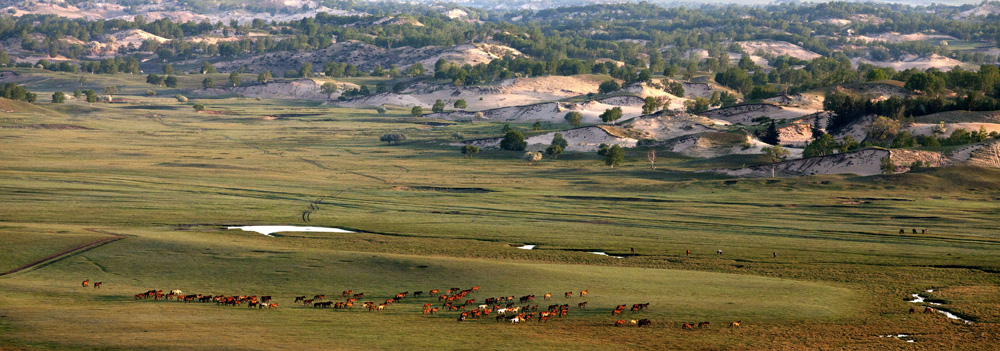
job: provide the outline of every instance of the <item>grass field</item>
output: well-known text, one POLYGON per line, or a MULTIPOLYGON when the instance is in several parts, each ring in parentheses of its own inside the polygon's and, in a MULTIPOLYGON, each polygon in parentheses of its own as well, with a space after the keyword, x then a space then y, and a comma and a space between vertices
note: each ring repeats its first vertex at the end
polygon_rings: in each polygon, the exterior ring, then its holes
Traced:
MULTIPOLYGON (((381 117, 371 110, 335 108, 305 101, 277 101, 234 98, 177 100, 163 94, 124 104, 9 104, 0 120, 0 271, 115 233, 127 238, 0 278, 0 350, 253 349, 673 349, 857 349, 981 349, 998 341, 1000 240, 997 231, 1000 170, 949 168, 889 176, 822 176, 791 179, 732 179, 693 171, 755 161, 749 156, 699 160, 663 153, 652 171, 642 149, 630 152, 623 167, 607 168, 595 154, 573 154, 528 165, 513 152, 487 151, 468 159, 447 143, 455 131, 470 139, 498 135, 501 125, 484 122, 432 126, 400 109, 381 117), (421 305, 437 298, 407 298, 383 312, 305 308, 292 303, 294 295, 335 294, 350 288, 380 302, 402 291, 481 287, 471 298, 536 294, 536 304, 569 303, 568 317, 513 326, 489 319, 456 323, 457 311, 422 316, 421 305), (152 289, 182 289, 185 293, 273 295, 280 308, 271 312, 174 301, 134 301, 133 295, 152 289), (279 233, 274 237, 224 228, 251 224, 343 227, 360 233, 279 233), (931 289, 926 295, 974 324, 963 324, 936 313, 909 315, 909 295, 931 289), (650 309, 634 316, 611 317, 615 305, 649 302, 650 309), (649 318, 652 328, 613 327, 615 319, 649 318), (409 140, 391 147, 377 140, 385 132, 404 132, 409 140), (681 330, 682 323, 712 322, 707 330, 681 330), (84 279, 105 282, 101 289, 79 287, 84 279), (225 114, 194 113, 193 102, 225 114), (878 335, 909 334, 914 343, 878 335), (553 303, 540 300, 544 293, 554 293, 553 303), (927 234, 911 234, 911 228, 930 229, 927 234), (515 248, 523 244, 538 245, 533 251, 515 248), (726 327, 742 319, 742 328, 726 327)), ((51 95, 53 75, 26 85, 41 96, 51 95)), ((139 77, 123 78, 124 91, 144 91, 139 77)))

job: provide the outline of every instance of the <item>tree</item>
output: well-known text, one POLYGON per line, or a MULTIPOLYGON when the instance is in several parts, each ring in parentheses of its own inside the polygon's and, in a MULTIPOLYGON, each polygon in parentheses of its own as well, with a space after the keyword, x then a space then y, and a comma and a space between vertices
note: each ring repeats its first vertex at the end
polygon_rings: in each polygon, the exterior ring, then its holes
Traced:
POLYGON ((423 114, 423 110, 421 106, 414 106, 411 110, 411 115, 417 117, 421 116, 423 114))
POLYGON ((899 132, 900 124, 899 122, 883 116, 878 116, 868 128, 869 138, 875 142, 881 144, 883 144, 899 132))
POLYGON ((651 149, 647 151, 647 158, 651 163, 651 169, 655 171, 655 165, 656 153, 654 149, 651 149))
POLYGON ((936 95, 942 91, 945 85, 944 80, 936 75, 929 73, 915 73, 908 78, 904 86, 905 89, 916 91, 920 91, 928 95, 936 95))
POLYGON ((915 146, 915 140, 910 132, 905 130, 898 133, 895 137, 892 143, 891 147, 896 148, 904 148, 911 147, 915 146))
POLYGON ((464 145, 461 149, 461 153, 463 154, 465 158, 469 158, 478 153, 479 153, 479 147, 474 145, 464 145))
POLYGON ((102 93, 106 95, 112 95, 117 93, 118 92, 118 88, 115 86, 107 86, 102 89, 102 93))
POLYGON ((64 103, 65 101, 65 95, 62 91, 57 91, 52 94, 52 102, 55 103, 64 103))
POLYGON ((889 75, 881 68, 876 68, 869 71, 866 75, 866 81, 870 82, 877 81, 885 80, 889 79, 889 75))
POLYGON ((527 151, 522 157, 523 159, 527 161, 529 165, 532 165, 533 163, 538 161, 542 159, 542 154, 541 152, 537 152, 527 151))
POLYGON ((838 144, 834 138, 829 134, 823 134, 818 138, 807 144, 803 151, 803 157, 807 158, 810 157, 815 157, 829 155, 836 153, 838 146, 838 144))
POLYGON ((580 126, 582 123, 582 113, 578 112, 573 111, 575 112, 568 112, 564 117, 566 121, 570 124, 574 126, 580 126))
POLYGON ((204 61, 200 71, 201 74, 217 74, 218 72, 213 65, 210 62, 204 61))
POLYGON ((457 109, 465 109, 467 106, 467 102, 463 99, 459 99, 454 102, 453 107, 457 109))
POLYGON ((505 123, 502 127, 501 129, 501 133, 504 134, 508 133, 511 131, 515 130, 515 129, 511 127, 509 123, 505 123))
POLYGON ((686 112, 695 114, 704 112, 708 110, 710 106, 709 100, 702 97, 695 97, 695 100, 690 100, 685 102, 686 112))
POLYGON ((790 155, 790 152, 786 149, 779 145, 776 145, 768 147, 763 147, 761 151, 762 151, 767 158, 772 164, 771 166, 772 174, 772 178, 775 177, 776 162, 783 160, 790 155))
POLYGON ((556 159, 564 150, 564 148, 559 145, 553 144, 548 147, 545 151, 548 155, 554 159, 556 159))
POLYGON ((444 111, 445 104, 444 103, 441 99, 437 99, 435 103, 433 104, 432 108, 432 112, 436 113, 440 113, 444 111))
POLYGON ((197 112, 201 112, 205 110, 205 106, 201 104, 197 103, 193 105, 193 109, 197 112))
POLYGON ((660 103, 654 96, 649 96, 644 99, 645 103, 642 107, 642 115, 648 115, 656 111, 660 107, 660 103))
POLYGON ((164 83, 166 87, 172 88, 176 88, 178 85, 178 80, 176 76, 169 76, 165 78, 164 83))
POLYGON ((613 145, 607 149, 604 155, 605 163, 613 168, 620 165, 624 161, 625 151, 621 146, 617 145, 613 145))
POLYGON ((229 78, 230 83, 234 86, 238 86, 241 82, 241 77, 240 79, 239 73, 234 71, 230 73, 229 78))
POLYGON ((165 64, 162 69, 162 73, 165 75, 172 75, 174 74, 174 70, 173 66, 169 64, 165 64))
POLYGON ((80 99, 83 95, 82 91, 78 88, 75 88, 73 94, 74 98, 80 99))
POLYGON ((402 141, 406 141, 406 136, 401 133, 387 133, 380 136, 380 141, 387 142, 390 146, 394 141, 398 145, 402 141))
POLYGON ((301 65, 299 72, 299 76, 305 78, 309 78, 313 76, 312 72, 313 68, 313 66, 311 62, 306 62, 301 65))
POLYGON ((511 130, 506 133, 504 137, 500 143, 500 148, 504 150, 515 151, 524 151, 527 146, 524 135, 519 131, 515 130, 511 130))
POLYGON ((536 131, 541 130, 541 126, 542 128, 540 121, 536 121, 532 126, 532 130, 536 131))
POLYGON ((214 82, 212 78, 210 77, 206 77, 202 82, 203 88, 213 88, 214 86, 214 82))
POLYGON ((6 51, 0 50, 0 66, 6 66, 10 63, 10 59, 9 55, 6 51))
POLYGON ((568 141, 563 137, 562 133, 555 133, 552 140, 551 145, 557 145, 564 149, 568 147, 568 141))
POLYGON ((376 108, 376 112, 380 115, 385 115, 387 112, 386 108, 382 106, 380 106, 376 108))
POLYGON ((147 89, 146 93, 146 97, 147 96, 151 97, 156 95, 156 91, 151 89, 147 89))
POLYGON ((338 85, 332 82, 326 82, 321 85, 321 90, 324 94, 328 96, 332 94, 338 90, 338 85))
POLYGON ((761 141, 768 144, 773 145, 777 145, 780 141, 779 139, 780 135, 777 129, 776 124, 774 120, 772 120, 764 134, 761 137, 761 141))
POLYGON ((84 92, 86 96, 86 101, 89 103, 93 103, 97 102, 97 95, 95 91, 89 89, 84 91, 84 92))
POLYGON ((162 76, 154 74, 148 74, 147 77, 146 81, 147 83, 152 85, 159 86, 163 84, 165 79, 164 76, 162 76))
POLYGON ((622 88, 617 81, 613 80, 609 80, 604 82, 599 85, 599 92, 602 94, 608 94, 618 90, 622 88))
POLYGON ((601 120, 606 123, 610 122, 614 125, 614 122, 622 117, 622 109, 619 107, 613 107, 615 108, 608 109, 600 115, 601 120))
POLYGON ((178 94, 176 96, 175 94, 175 99, 179 102, 184 103, 188 101, 188 100, 185 96, 178 94))
POLYGON ((257 82, 261 84, 264 84, 268 82, 272 77, 271 73, 269 70, 258 74, 257 77, 257 82))
POLYGON ((890 157, 883 157, 880 161, 880 169, 883 174, 891 174, 895 173, 896 168, 895 164, 890 157))

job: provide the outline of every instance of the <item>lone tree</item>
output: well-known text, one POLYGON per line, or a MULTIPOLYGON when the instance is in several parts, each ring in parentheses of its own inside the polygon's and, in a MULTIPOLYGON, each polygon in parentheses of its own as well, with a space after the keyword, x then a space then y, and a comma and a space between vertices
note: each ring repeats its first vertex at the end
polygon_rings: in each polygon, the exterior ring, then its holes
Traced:
POLYGON ((387 133, 380 136, 380 141, 385 142, 389 145, 393 143, 399 144, 401 142, 406 140, 406 136, 401 133, 387 133))
POLYGON ((463 99, 459 99, 454 102, 453 107, 457 109, 465 109, 467 106, 467 102, 463 99))
POLYGON ((768 144, 773 145, 777 145, 779 142, 779 133, 776 126, 775 121, 772 120, 770 124, 765 132, 761 137, 761 141, 768 144))
POLYGON ((515 151, 524 151, 527 146, 524 135, 519 131, 515 130, 511 130, 506 133, 504 137, 500 143, 500 148, 504 150, 515 151))
POLYGON ((214 74, 218 73, 214 66, 209 62, 205 61, 202 66, 201 70, 200 71, 201 74, 214 74))
POLYGON ((387 112, 386 108, 382 106, 380 106, 376 108, 376 110, 377 114, 381 115, 385 115, 387 112))
POLYGON ((604 82, 599 85, 599 92, 602 94, 607 94, 619 90, 621 87, 617 81, 613 80, 609 80, 604 82))
POLYGON ((530 152, 526 152, 523 156, 523 159, 527 161, 529 165, 532 165, 533 163, 542 159, 542 153, 540 152, 534 152, 528 151, 530 152))
POLYGON ((554 144, 551 144, 545 151, 545 153, 554 159, 556 159, 564 150, 562 146, 554 144))
POLYGON ((646 155, 648 160, 651 162, 651 169, 655 171, 655 164, 656 154, 655 150, 651 149, 649 150, 648 150, 646 155))
POLYGON ((55 103, 64 103, 65 101, 65 95, 62 91, 57 91, 52 94, 52 102, 55 103))
POLYGON ((234 87, 239 85, 241 83, 241 79, 238 72, 231 72, 229 76, 229 80, 230 82, 234 87))
POLYGON ((474 145, 466 145, 461 148, 461 152, 464 156, 465 158, 469 158, 478 153, 479 153, 479 147, 474 145))
POLYGON ((570 124, 574 126, 580 126, 582 123, 582 114, 579 112, 568 112, 564 117, 566 121, 570 124))
POLYGON ((202 81, 203 88, 213 88, 214 86, 214 81, 211 77, 207 77, 202 81))
POLYGON ((176 88, 178 85, 178 78, 175 76, 169 76, 164 79, 164 85, 167 87, 172 88, 176 88))
POLYGON ((563 137, 562 133, 555 133, 552 140, 551 145, 557 145, 564 149, 568 147, 568 141, 563 137))
POLYGON ((84 91, 84 93, 86 96, 86 101, 89 103, 93 103, 97 102, 97 95, 95 91, 89 89, 84 91))
POLYGON ((762 151, 767 158, 771 162, 772 178, 775 177, 776 162, 783 160, 791 153, 786 149, 779 145, 775 145, 768 147, 763 147, 762 151))
POLYGON ((194 103, 193 108, 196 112, 200 112, 205 110, 205 106, 201 104, 195 104, 194 103))
POLYGON ((644 104, 642 107, 642 111, 643 115, 647 115, 651 114, 657 110, 661 105, 658 99, 652 96, 649 96, 644 99, 644 104))
POLYGON ((625 151, 620 145, 614 145, 609 147, 604 155, 605 157, 605 163, 613 168, 620 165, 624 161, 625 151))
POLYGON ((270 70, 257 74, 257 82, 261 84, 267 83, 271 78, 272 80, 272 75, 270 71, 268 71, 270 70))
POLYGON ((328 96, 332 94, 337 91, 338 87, 335 83, 331 82, 326 82, 321 85, 321 91, 328 96))
POLYGON ((892 174, 894 173, 896 168, 895 164, 890 157, 883 157, 880 161, 880 169, 883 174, 892 174))
POLYGON ((600 115, 601 120, 606 123, 610 122, 612 125, 614 122, 622 117, 622 109, 619 107, 613 107, 615 108, 608 109, 600 115))
POLYGON ((411 115, 417 117, 421 116, 423 114, 423 110, 421 106, 414 106, 411 110, 411 115))
POLYGON ((444 103, 441 99, 439 99, 433 104, 432 108, 432 112, 436 113, 440 113, 444 111, 445 104, 444 103))

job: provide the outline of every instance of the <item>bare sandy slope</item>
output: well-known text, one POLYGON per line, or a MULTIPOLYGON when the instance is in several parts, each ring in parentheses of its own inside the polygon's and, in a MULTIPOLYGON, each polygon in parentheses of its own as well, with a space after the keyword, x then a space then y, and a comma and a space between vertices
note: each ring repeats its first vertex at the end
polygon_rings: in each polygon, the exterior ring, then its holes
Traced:
POLYGON ((897 61, 876 61, 860 58, 851 59, 852 64, 856 66, 860 63, 867 63, 882 67, 890 67, 900 71, 911 68, 915 68, 921 70, 925 70, 929 68, 936 68, 942 71, 949 71, 956 66, 971 69, 976 67, 951 58, 941 56, 933 53, 932 55, 924 57, 912 57, 897 61))
POLYGON ((987 16, 991 14, 1000 14, 1000 4, 994 3, 984 3, 979 6, 972 9, 961 12, 957 15, 953 17, 961 19, 966 19, 972 17, 983 17, 987 16))
POLYGON ((302 79, 289 82, 272 82, 265 84, 225 88, 198 89, 193 91, 195 94, 212 96, 221 95, 238 94, 250 97, 289 99, 326 100, 332 97, 321 92, 320 83, 311 79, 302 79))
POLYGON ((666 106, 661 109, 676 110, 685 110, 685 102, 692 100, 690 99, 676 96, 657 88, 649 86, 647 83, 637 83, 628 86, 622 89, 623 91, 641 98, 652 97, 666 101, 666 106))
MULTIPOLYGON (((758 41, 747 41, 738 43, 745 51, 752 54, 756 54, 758 50, 768 53, 772 53, 777 56, 781 56, 785 55, 796 58, 808 61, 822 56, 821 55, 805 49, 798 45, 782 41, 768 40, 762 40, 758 41)), ((741 56, 735 56, 738 60, 741 56)))
POLYGON ((975 166, 986 167, 1000 168, 1000 141, 994 140, 991 140, 971 145, 960 148, 948 155, 949 159, 953 162, 970 164, 975 166))
POLYGON ((915 161, 920 160, 929 166, 936 167, 947 164, 947 159, 939 153, 926 151, 904 150, 864 149, 856 151, 812 158, 791 160, 777 163, 773 165, 764 165, 734 169, 718 169, 709 171, 740 177, 771 177, 773 167, 775 176, 782 177, 788 177, 827 174, 855 174, 865 176, 881 174, 881 159, 888 157, 898 166, 895 172, 902 172, 908 170, 909 165, 915 161))
POLYGON ((769 117, 773 119, 787 119, 800 118, 820 111, 819 109, 806 107, 781 106, 774 104, 759 103, 761 104, 750 104, 738 105, 706 111, 702 115, 710 118, 722 120, 732 123, 749 125, 753 124, 752 119, 760 117, 769 117))
POLYGON ((860 35, 851 37, 851 39, 860 40, 867 42, 876 41, 880 41, 893 44, 898 43, 914 41, 923 41, 935 39, 940 40, 956 40, 958 39, 952 36, 933 33, 916 33, 904 34, 896 32, 887 32, 868 36, 860 35))
POLYGON ((421 48, 403 47, 387 49, 356 41, 337 42, 324 49, 310 52, 274 52, 216 64, 216 68, 224 73, 246 66, 249 71, 257 72, 267 70, 277 74, 288 69, 298 69, 305 62, 311 62, 315 70, 320 71, 326 62, 341 62, 353 65, 367 71, 379 65, 386 69, 394 64, 402 70, 418 62, 422 63, 427 74, 433 74, 433 64, 441 57, 454 62, 475 64, 485 63, 508 54, 515 56, 521 55, 520 51, 501 45, 479 44, 462 45, 453 47, 442 47, 430 46, 421 48))
POLYGON ((715 120, 700 116, 681 112, 660 112, 652 115, 639 117, 622 124, 622 128, 630 135, 638 139, 645 139, 666 140, 688 135, 723 130, 730 123, 719 120, 715 120))
POLYGON ((786 145, 796 147, 805 147, 805 145, 812 141, 812 137, 813 133, 811 124, 805 123, 793 123, 793 124, 779 128, 778 130, 779 134, 779 141, 781 145, 786 145))
MULTIPOLYGON (((636 96, 618 96, 599 100, 594 100, 581 103, 555 102, 550 102, 521 106, 514 106, 491 109, 481 111, 484 120, 499 122, 534 122, 565 123, 565 115, 570 112, 579 112, 582 116, 582 122, 586 124, 598 124, 603 123, 598 116, 610 108, 619 107, 623 110, 623 120, 641 115, 641 108, 644 101, 636 96)), ((466 121, 476 120, 476 111, 451 111, 426 115, 429 118, 437 118, 449 120, 466 121)))
MULTIPOLYGON (((1000 133, 1000 124, 994 123, 945 123, 945 132, 940 134, 940 136, 949 136, 957 129, 964 129, 969 132, 978 131, 982 128, 988 133, 992 132, 996 132, 1000 133)), ((911 126, 903 128, 915 136, 924 135, 934 135, 938 124, 924 123, 916 123, 911 126)))
MULTIPOLYGON (((561 133, 568 144, 565 151, 584 152, 593 152, 598 150, 600 144, 617 145, 628 148, 633 147, 638 143, 636 139, 625 137, 622 131, 610 126, 587 126, 558 132, 554 132, 527 138, 528 151, 542 151, 550 145, 556 133, 561 133)), ((488 138, 449 144, 454 146, 469 145, 475 145, 481 148, 497 148, 502 138, 488 138)))
MULTIPOLYGON (((671 151, 693 157, 706 158, 737 154, 760 154, 763 147, 770 146, 751 135, 731 132, 720 132, 710 131, 674 138, 658 144, 658 146, 667 148, 671 151)), ((791 154, 789 157, 796 158, 801 157, 802 149, 788 148, 791 154)))
POLYGON ((488 86, 470 86, 456 87, 451 85, 417 84, 398 94, 388 93, 365 97, 336 103, 340 106, 351 107, 372 107, 384 105, 409 106, 423 106, 427 111, 440 98, 450 110, 455 100, 463 99, 468 103, 467 111, 476 111, 526 105, 561 100, 597 92, 599 84, 607 77, 584 75, 579 76, 554 76, 510 79, 488 86))

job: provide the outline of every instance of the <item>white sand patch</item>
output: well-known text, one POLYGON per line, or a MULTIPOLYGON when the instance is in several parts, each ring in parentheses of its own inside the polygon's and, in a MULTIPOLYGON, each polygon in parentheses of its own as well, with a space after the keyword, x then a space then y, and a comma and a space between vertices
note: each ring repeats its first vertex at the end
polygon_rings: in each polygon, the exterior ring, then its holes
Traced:
POLYGON ((849 39, 860 40, 867 42, 876 41, 880 41, 892 44, 915 41, 923 41, 935 39, 942 40, 958 40, 954 36, 930 33, 917 33, 903 34, 896 32, 888 32, 869 36, 861 35, 852 37, 849 39))
POLYGON ((528 250, 532 250, 537 246, 535 245, 525 244, 527 245, 524 245, 516 248, 521 249, 528 250))
MULTIPOLYGON (((638 140, 632 138, 617 136, 608 132, 608 130, 616 131, 616 128, 605 126, 592 126, 572 129, 560 132, 568 144, 565 151, 588 152, 593 152, 599 149, 600 144, 614 145, 618 145, 625 148, 635 147, 638 140)), ((550 145, 556 132, 530 137, 526 139, 529 151, 542 151, 550 145)))
POLYGON ((446 12, 445 15, 451 19, 456 19, 461 18, 468 17, 468 13, 466 11, 459 9, 453 9, 451 10, 446 12))
POLYGON ((955 59, 942 56, 935 54, 926 57, 908 58, 897 61, 876 61, 860 58, 855 58, 851 59, 852 65, 856 66, 860 63, 866 63, 882 67, 891 67, 898 71, 914 68, 921 70, 925 70, 929 68, 936 68, 942 71, 949 71, 957 66, 973 70, 976 66, 964 63, 955 59))
MULTIPOLYGON (((966 324, 974 324, 974 322, 962 318, 954 314, 949 311, 938 308, 932 308, 933 311, 943 314, 950 319, 957 320, 961 321, 966 324)), ((908 302, 915 303, 923 303, 926 301, 924 297, 917 294, 911 294, 914 300, 908 300, 908 302)), ((937 306, 941 306, 943 304, 935 303, 929 303, 937 306)), ((929 293, 933 290, 928 290, 929 293)))
POLYGON ((972 17, 983 17, 987 16, 991 14, 1000 14, 1000 4, 994 3, 984 3, 979 6, 969 10, 963 11, 953 17, 960 19, 966 19, 972 17))
POLYGON ((690 99, 676 96, 657 88, 652 87, 645 83, 635 83, 621 90, 630 94, 635 95, 641 98, 652 97, 659 99, 666 102, 666 106, 661 109, 674 110, 685 110, 685 102, 692 100, 690 99))
POLYGON ((622 126, 629 134, 634 136, 639 139, 645 139, 666 140, 683 136, 688 135, 720 130, 731 124, 725 121, 712 119, 696 115, 681 112, 679 113, 659 113, 652 115, 639 117, 632 120, 622 126))
MULTIPOLYGON (((620 107, 623 113, 623 120, 641 115, 643 100, 633 96, 619 96, 580 103, 551 102, 522 106, 514 106, 480 111, 484 120, 500 122, 534 122, 565 123, 566 114, 572 112, 579 112, 582 117, 582 123, 589 124, 603 124, 599 116, 609 109, 620 107)), ((476 112, 468 111, 454 111, 425 115, 425 117, 462 121, 471 121, 476 120, 476 112)))
POLYGON ((791 125, 778 128, 780 144, 798 147, 803 147, 812 140, 813 133, 811 125, 803 123, 796 123, 791 125))
POLYGON ((502 45, 496 45, 481 43, 475 44, 466 44, 453 47, 448 50, 436 55, 423 60, 419 61, 427 70, 433 70, 434 66, 439 59, 462 66, 468 64, 474 66, 481 63, 487 64, 495 59, 500 59, 506 56, 515 57, 526 56, 516 49, 502 45))
MULTIPOLYGON (((994 123, 945 123, 945 132, 937 136, 946 137, 951 135, 956 129, 964 129, 970 132, 975 132, 983 128, 987 133, 996 132, 1000 133, 1000 124, 994 123)), ((939 124, 925 123, 916 123, 909 127, 908 127, 902 129, 908 131, 915 136, 926 135, 934 135, 939 124)))
MULTIPOLYGON (((777 56, 781 56, 785 55, 807 61, 812 60, 822 56, 814 52, 805 49, 798 45, 786 42, 770 40, 761 40, 759 41, 751 41, 739 42, 739 45, 748 53, 755 53, 759 50, 773 54, 777 56)), ((735 57, 739 59, 740 55, 735 57)))
POLYGON ((625 257, 617 256, 612 256, 604 252, 591 252, 589 253, 599 255, 606 256, 620 259, 623 258, 625 257))
MULTIPOLYGON (((319 83, 311 79, 301 79, 289 82, 272 82, 265 84, 224 88, 196 89, 194 93, 202 95, 214 95, 239 94, 250 97, 290 99, 325 100, 331 97, 322 92, 319 83)), ((332 96, 339 96, 339 92, 332 96)), ((338 83, 340 87, 344 83, 338 83)))
POLYGON ((284 226, 247 226, 237 227, 228 227, 226 228, 231 230, 238 229, 245 231, 257 232, 266 236, 272 236, 271 234, 279 232, 320 232, 343 233, 355 233, 353 232, 337 228, 319 227, 284 226))
POLYGON ((781 177, 800 176, 824 174, 855 174, 864 176, 881 174, 880 166, 882 158, 891 156, 889 151, 880 149, 864 149, 851 152, 804 159, 798 159, 777 163, 773 165, 764 165, 734 169, 717 169, 708 171, 726 174, 732 176, 757 178, 762 177, 771 177, 773 167, 775 176, 781 177))
POLYGON ((768 117, 774 119, 789 119, 800 118, 820 111, 819 109, 803 107, 780 106, 772 104, 744 104, 707 111, 700 114, 710 118, 722 120, 736 124, 741 124, 750 125, 754 124, 753 119, 760 117, 768 117))

